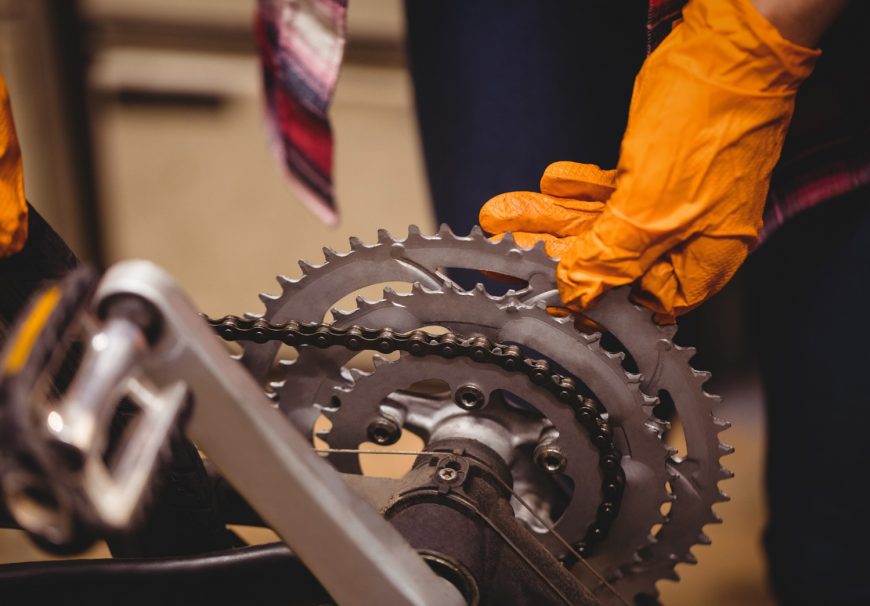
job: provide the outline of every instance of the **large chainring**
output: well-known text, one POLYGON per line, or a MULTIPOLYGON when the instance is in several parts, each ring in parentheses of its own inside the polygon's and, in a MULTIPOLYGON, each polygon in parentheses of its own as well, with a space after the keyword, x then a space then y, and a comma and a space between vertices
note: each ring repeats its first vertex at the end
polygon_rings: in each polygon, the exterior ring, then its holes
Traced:
MULTIPOLYGON (((661 426, 650 418, 649 411, 656 400, 640 393, 638 376, 626 373, 620 364, 620 356, 602 350, 597 336, 576 332, 569 318, 553 318, 541 307, 524 305, 512 295, 492 297, 480 289, 468 293, 446 284, 444 291, 428 291, 417 284, 407 296, 387 290, 382 301, 361 303, 356 311, 346 314, 334 310, 336 327, 388 325, 403 330, 424 326, 440 326, 470 336, 480 335, 498 343, 521 343, 549 360, 553 360, 589 389, 594 398, 604 404, 620 452, 626 479, 620 514, 604 545, 590 556, 589 562, 611 580, 623 577, 618 567, 630 562, 640 548, 650 543, 650 527, 663 521, 659 508, 668 498, 664 488, 669 476, 665 465, 668 453, 660 439, 661 426)), ((352 356, 352 351, 302 349, 296 362, 285 368, 284 381, 278 387, 279 405, 293 418, 303 418, 296 411, 314 404, 325 409, 334 429, 323 436, 333 448, 355 448, 359 441, 359 428, 377 413, 384 396, 391 392, 383 391, 387 375, 402 375, 407 385, 426 378, 439 378, 455 388, 468 382, 461 367, 440 366, 437 373, 412 357, 379 368, 371 379, 363 375, 348 384, 321 370, 345 366, 352 356), (343 407, 331 411, 329 403, 336 389, 345 392, 343 407), (382 392, 378 398, 370 393, 371 388, 382 392)), ((448 397, 436 405, 430 400, 422 411, 418 399, 394 398, 391 407, 398 407, 406 428, 423 437, 426 444, 440 428, 466 414, 448 397)), ((589 502, 594 502, 596 495, 586 493, 591 484, 582 471, 582 460, 568 466, 566 473, 578 490, 554 528, 571 543, 578 541, 589 521, 589 502)), ((542 415, 555 423, 563 448, 584 439, 572 419, 561 425, 555 422, 561 414, 545 401, 534 401, 542 415)), ((559 556, 564 556, 560 543, 547 534, 541 540, 559 556)), ((525 468, 519 463, 514 482, 523 483, 525 468)), ((481 415, 482 419, 493 415, 487 410, 481 415)), ((523 433, 511 427, 515 436, 523 433)))
MULTIPOLYGON (((337 322, 400 329, 436 324, 471 334, 482 334, 519 343, 550 357, 591 389, 617 425, 628 470, 636 466, 642 473, 627 472, 626 506, 596 562, 624 596, 656 595, 655 582, 662 578, 677 579, 674 567, 679 562, 694 563, 691 546, 708 542, 702 526, 719 520, 711 506, 727 497, 718 490, 718 481, 731 475, 718 461, 732 449, 720 443, 717 434, 729 425, 712 414, 712 407, 719 399, 702 391, 709 374, 693 370, 688 363, 695 351, 676 346, 672 339, 676 328, 654 325, 650 313, 630 303, 626 289, 614 290, 585 315, 612 334, 630 354, 641 374, 633 378, 618 367, 618 360, 600 348, 598 340, 574 329, 571 323, 550 318, 536 304, 560 304, 553 280, 556 261, 548 257, 541 247, 522 249, 509 236, 491 243, 477 230, 467 237, 457 237, 444 227, 434 236, 424 236, 413 226, 405 240, 397 240, 381 230, 378 243, 370 246, 351 238, 351 250, 343 255, 325 248, 326 262, 319 266, 300 263, 304 275, 297 280, 279 277, 282 295, 260 295, 267 308, 262 317, 269 322, 320 321, 333 304, 349 293, 370 285, 394 280, 421 284, 406 300, 389 293, 382 303, 364 304, 348 317, 339 315, 337 322), (443 274, 444 267, 490 270, 526 281, 526 289, 502 299, 456 291, 443 274), (667 394, 673 402, 684 431, 687 448, 682 457, 671 456, 662 470, 663 449, 657 437, 665 424, 647 416, 654 400, 638 391, 638 381, 645 394, 667 394), (658 522, 665 482, 673 501, 654 539, 648 537, 650 526, 658 522)), ((303 347, 295 364, 282 364, 281 379, 274 384, 280 406, 300 429, 308 431, 333 389, 349 390, 346 370, 347 355, 317 352, 303 347)), ((242 360, 265 385, 278 351, 278 343, 246 344, 242 360)), ((333 422, 345 423, 341 414, 333 414, 333 422)), ((380 406, 382 398, 375 398, 367 406, 380 406)), ((449 364, 439 371, 450 375, 449 364)), ((404 378, 414 371, 401 371, 404 378)))

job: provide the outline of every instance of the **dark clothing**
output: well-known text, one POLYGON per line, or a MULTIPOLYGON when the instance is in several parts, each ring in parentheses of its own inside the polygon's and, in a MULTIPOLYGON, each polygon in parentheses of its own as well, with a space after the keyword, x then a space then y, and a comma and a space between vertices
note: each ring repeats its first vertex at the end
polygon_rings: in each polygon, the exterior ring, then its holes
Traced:
POLYGON ((23 249, 16 254, 6 257, 0 257, 0 346, 4 339, 5 327, 10 326, 35 292, 44 286, 61 278, 78 265, 78 260, 62 239, 32 206, 28 204, 29 233, 23 249))
MULTIPOLYGON (((620 141, 625 128, 634 77, 646 55, 645 27, 646 3, 641 0, 565 2, 558 0, 512 0, 508 2, 430 2, 406 1, 408 49, 428 179, 437 221, 447 223, 459 234, 466 234, 476 222, 480 206, 491 197, 510 190, 537 190, 545 167, 552 161, 570 159, 615 167, 620 141)), ((452 276, 465 286, 472 286, 479 277, 452 276)))
POLYGON ((748 297, 751 330, 765 386, 768 418, 767 484, 770 520, 765 535, 771 582, 783 604, 870 605, 870 578, 866 575, 867 551, 870 540, 870 490, 866 485, 870 456, 867 443, 870 420, 870 390, 867 385, 870 338, 870 194, 867 188, 808 211, 793 220, 752 256, 747 266, 751 286, 748 297))

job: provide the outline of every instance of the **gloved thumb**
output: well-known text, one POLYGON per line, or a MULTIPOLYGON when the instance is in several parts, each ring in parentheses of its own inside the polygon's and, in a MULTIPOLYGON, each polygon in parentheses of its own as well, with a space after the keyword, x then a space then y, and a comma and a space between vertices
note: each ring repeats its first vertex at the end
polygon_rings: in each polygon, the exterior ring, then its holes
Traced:
POLYGON ((582 200, 606 202, 615 190, 616 170, 604 170, 596 165, 563 161, 550 164, 545 171, 540 183, 541 192, 552 196, 582 200))

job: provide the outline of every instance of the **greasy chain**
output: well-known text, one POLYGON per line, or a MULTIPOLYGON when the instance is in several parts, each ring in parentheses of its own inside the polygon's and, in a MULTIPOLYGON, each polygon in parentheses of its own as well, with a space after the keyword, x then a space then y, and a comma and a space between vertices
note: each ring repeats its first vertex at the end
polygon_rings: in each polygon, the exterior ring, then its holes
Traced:
POLYGON ((340 345, 352 351, 368 350, 386 354, 401 350, 415 356, 436 355, 446 359, 464 357, 481 364, 493 364, 508 372, 524 374, 532 383, 546 390, 559 401, 572 407, 576 419, 585 429, 593 446, 598 450, 598 464, 602 474, 602 499, 595 520, 589 527, 583 541, 573 546, 584 557, 591 553, 593 546, 604 539, 618 513, 624 486, 624 475, 620 464, 621 454, 615 446, 608 422, 600 413, 593 401, 585 398, 579 393, 574 379, 562 376, 552 371, 548 361, 523 357, 518 346, 494 344, 484 337, 465 338, 455 333, 435 335, 423 331, 395 332, 387 328, 378 330, 355 326, 345 329, 339 329, 327 324, 291 322, 275 326, 261 319, 251 320, 229 315, 219 319, 206 318, 207 322, 225 341, 252 341, 256 343, 279 341, 289 346, 311 346, 323 349, 340 345))

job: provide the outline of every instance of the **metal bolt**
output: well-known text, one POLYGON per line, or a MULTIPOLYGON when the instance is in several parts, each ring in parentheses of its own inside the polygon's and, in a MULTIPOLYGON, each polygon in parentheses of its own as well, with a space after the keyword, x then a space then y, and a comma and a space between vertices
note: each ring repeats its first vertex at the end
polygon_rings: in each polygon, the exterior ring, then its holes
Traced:
POLYGON ((438 472, 438 477, 442 480, 448 482, 455 480, 459 473, 454 469, 449 467, 442 467, 438 472))
POLYGON ((482 409, 486 403, 486 398, 484 394, 478 386, 472 384, 468 384, 460 387, 455 391, 454 398, 455 403, 460 407, 469 411, 482 409))
POLYGON ((545 442, 537 446, 534 452, 534 462, 550 473, 557 473, 563 471, 567 465, 567 459, 558 446, 551 442, 545 442))
POLYGON ((387 417, 381 416, 372 421, 368 426, 367 430, 367 434, 370 440, 379 445, 385 446, 395 444, 401 435, 401 426, 395 421, 387 417))

